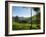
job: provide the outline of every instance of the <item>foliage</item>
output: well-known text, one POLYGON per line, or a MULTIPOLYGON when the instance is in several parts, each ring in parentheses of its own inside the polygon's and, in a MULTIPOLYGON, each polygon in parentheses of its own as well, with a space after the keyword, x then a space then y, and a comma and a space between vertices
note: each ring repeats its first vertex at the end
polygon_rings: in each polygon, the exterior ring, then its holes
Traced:
POLYGON ((34 11, 39 12, 40 10, 40 8, 34 8, 33 7, 34 11))

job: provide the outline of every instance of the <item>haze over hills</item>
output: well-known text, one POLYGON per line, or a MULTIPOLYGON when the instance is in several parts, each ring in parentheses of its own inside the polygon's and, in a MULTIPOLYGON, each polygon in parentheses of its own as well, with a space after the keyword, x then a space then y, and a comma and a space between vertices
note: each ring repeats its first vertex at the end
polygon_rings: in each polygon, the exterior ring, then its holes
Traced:
MULTIPOLYGON (((21 20, 29 19, 31 17, 18 17, 20 21, 21 20)), ((14 19, 17 17, 12 17, 14 19)))
POLYGON ((31 17, 22 17, 16 16, 18 17, 14 16, 16 17, 12 17, 15 21, 17 17, 19 21, 24 21, 22 20, 30 22, 32 21, 35 22, 37 18, 38 21, 40 21, 40 13, 38 13, 38 14, 31 17))

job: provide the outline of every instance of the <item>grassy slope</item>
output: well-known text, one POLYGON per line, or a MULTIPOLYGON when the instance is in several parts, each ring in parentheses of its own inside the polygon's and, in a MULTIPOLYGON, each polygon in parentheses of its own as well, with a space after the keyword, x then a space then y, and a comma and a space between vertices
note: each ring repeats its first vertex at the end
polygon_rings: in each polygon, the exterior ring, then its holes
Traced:
POLYGON ((32 24, 32 28, 31 29, 31 24, 25 23, 23 23, 13 22, 13 26, 12 29, 15 30, 25 30, 36 29, 40 29, 40 25, 32 24))
MULTIPOLYGON (((12 27, 13 30, 25 30, 36 29, 40 29, 40 24, 32 24, 32 26, 31 28, 31 24, 27 23, 20 23, 13 21, 12 22, 13 26, 12 27)), ((34 16, 30 17, 35 20, 36 15, 34 16)))
POLYGON ((13 30, 25 30, 30 29, 31 24, 25 23, 23 23, 13 22, 13 30))

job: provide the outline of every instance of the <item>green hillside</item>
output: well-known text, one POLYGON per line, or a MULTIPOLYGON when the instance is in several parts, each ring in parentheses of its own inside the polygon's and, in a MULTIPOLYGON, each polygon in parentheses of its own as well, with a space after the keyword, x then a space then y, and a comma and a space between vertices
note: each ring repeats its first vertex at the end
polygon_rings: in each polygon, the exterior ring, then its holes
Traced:
POLYGON ((13 18, 12 23, 12 30, 27 30, 36 29, 40 29, 40 13, 38 13, 38 14, 31 17, 26 18, 24 17, 19 19, 19 17, 18 16, 13 18), (24 20, 19 20, 22 19, 24 20), (31 20, 31 18, 32 18, 32 19, 31 20))

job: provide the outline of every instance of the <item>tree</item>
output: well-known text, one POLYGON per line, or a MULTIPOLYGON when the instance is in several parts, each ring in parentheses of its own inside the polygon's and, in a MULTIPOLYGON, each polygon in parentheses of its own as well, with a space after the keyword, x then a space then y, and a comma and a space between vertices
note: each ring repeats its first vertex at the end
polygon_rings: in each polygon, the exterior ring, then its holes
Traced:
POLYGON ((36 21, 35 19, 36 24, 39 24, 40 22, 40 8, 33 8, 33 9, 36 13, 36 21))
POLYGON ((19 17, 17 15, 15 18, 15 21, 19 22, 17 21, 19 21, 19 17))
POLYGON ((38 13, 40 12, 40 8, 34 8, 32 9, 38 13))

